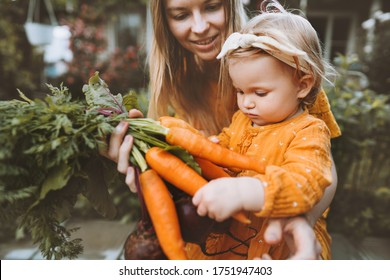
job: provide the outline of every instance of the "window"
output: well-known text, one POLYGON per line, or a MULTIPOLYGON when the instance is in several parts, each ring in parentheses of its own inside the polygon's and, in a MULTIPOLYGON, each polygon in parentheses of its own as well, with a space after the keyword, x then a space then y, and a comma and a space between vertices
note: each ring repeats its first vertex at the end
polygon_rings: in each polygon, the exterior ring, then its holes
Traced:
POLYGON ((338 54, 336 53, 349 54, 356 52, 356 48, 357 15, 353 13, 322 12, 321 12, 308 13, 308 19, 316 30, 323 45, 324 51, 324 57, 331 60, 338 54))

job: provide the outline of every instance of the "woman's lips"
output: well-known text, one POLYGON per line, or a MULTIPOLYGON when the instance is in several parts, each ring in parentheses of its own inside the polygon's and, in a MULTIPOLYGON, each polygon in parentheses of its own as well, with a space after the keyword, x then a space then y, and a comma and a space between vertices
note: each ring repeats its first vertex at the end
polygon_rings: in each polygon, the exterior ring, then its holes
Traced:
POLYGON ((193 41, 191 41, 199 51, 205 52, 210 51, 215 49, 215 45, 218 37, 218 35, 211 37, 205 39, 193 41))
POLYGON ((216 36, 215 36, 202 40, 193 41, 194 44, 199 45, 208 45, 214 42, 215 40, 218 36, 217 34, 216 36))

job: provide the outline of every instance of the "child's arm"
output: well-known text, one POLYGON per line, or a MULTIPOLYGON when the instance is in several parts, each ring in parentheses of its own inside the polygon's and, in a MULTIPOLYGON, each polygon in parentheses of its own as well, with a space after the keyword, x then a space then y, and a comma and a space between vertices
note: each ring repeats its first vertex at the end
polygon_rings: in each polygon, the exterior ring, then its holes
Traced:
MULTIPOLYGON (((320 125, 315 123, 296 132, 295 138, 289 144, 288 148, 285 153, 283 163, 279 166, 272 165, 267 167, 265 174, 259 174, 255 176, 268 186, 264 188, 264 205, 262 210, 256 214, 263 217, 286 217, 299 215, 308 212, 323 197, 324 190, 332 183, 330 147, 330 136, 329 131, 325 125, 320 125)), ((245 174, 240 175, 245 176, 245 174)))
POLYGON ((211 181, 194 196, 194 204, 198 206, 199 215, 206 215, 219 220, 229 217, 228 215, 240 210, 256 211, 258 216, 267 217, 290 217, 305 213, 310 210, 321 198, 326 187, 331 184, 330 159, 330 151, 329 135, 324 131, 318 131, 318 126, 309 126, 296 134, 296 139, 291 142, 287 151, 284 156, 284 161, 281 166, 271 165, 267 167, 265 174, 241 173, 242 177, 211 181), (255 175, 253 179, 248 176, 255 175))

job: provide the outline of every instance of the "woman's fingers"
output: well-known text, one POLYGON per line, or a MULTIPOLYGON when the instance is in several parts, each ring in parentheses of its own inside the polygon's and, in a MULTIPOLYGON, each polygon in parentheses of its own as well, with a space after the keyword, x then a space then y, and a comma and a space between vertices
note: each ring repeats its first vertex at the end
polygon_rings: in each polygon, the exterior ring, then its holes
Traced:
POLYGON ((284 233, 286 236, 287 245, 288 243, 292 254, 289 259, 296 260, 311 260, 320 259, 321 247, 316 237, 313 229, 305 218, 297 216, 299 217, 290 218, 286 225, 284 229, 284 233))
POLYGON ((141 118, 143 117, 143 113, 140 111, 136 109, 131 109, 128 114, 129 117, 132 118, 141 118))
POLYGON ((133 167, 128 167, 127 169, 125 181, 131 191, 131 192, 135 193, 137 192, 135 182, 135 171, 133 167))
POLYGON ((264 238, 266 242, 267 243, 273 245, 278 243, 282 241, 283 234, 284 220, 282 219, 270 219, 268 223, 267 227, 264 233, 264 238))
POLYGON ((117 156, 117 169, 120 173, 125 174, 127 173, 127 170, 129 166, 129 162, 130 154, 133 144, 133 137, 130 135, 126 135, 122 143, 119 148, 119 152, 117 156))
POLYGON ((112 133, 110 137, 108 149, 105 156, 115 162, 118 162, 119 151, 123 140, 125 136, 128 129, 128 125, 129 125, 127 122, 121 121, 116 127, 114 131, 112 133))
MULTIPOLYGON (((108 150, 105 150, 105 147, 101 147, 99 150, 102 155, 118 163, 118 159, 121 155, 119 154, 122 143, 127 132, 129 126, 129 122, 121 121, 116 127, 115 129, 110 136, 109 144, 108 146, 108 150)), ((136 109, 131 109, 128 113, 129 118, 138 118, 143 117, 143 116, 142 112, 136 109)), ((122 173, 126 173, 126 171, 122 169, 122 173)))
MULTIPOLYGON (((300 216, 296 217, 279 219, 270 219, 268 225, 264 234, 264 238, 267 243, 273 245, 278 243, 284 240, 289 248, 291 254, 289 259, 294 260, 308 260, 319 259, 322 249, 314 233, 313 229, 305 218, 300 216)), ((263 255, 261 259, 266 259, 263 255)))

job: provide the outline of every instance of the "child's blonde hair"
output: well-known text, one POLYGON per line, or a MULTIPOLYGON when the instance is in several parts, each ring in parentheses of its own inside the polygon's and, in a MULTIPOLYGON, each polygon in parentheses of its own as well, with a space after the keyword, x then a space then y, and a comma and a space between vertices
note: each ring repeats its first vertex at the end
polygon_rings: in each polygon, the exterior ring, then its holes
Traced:
MULTIPOLYGON (((287 46, 291 46, 307 54, 299 58, 304 64, 308 66, 309 71, 304 72, 300 71, 300 65, 296 65, 296 78, 300 77, 308 72, 313 77, 314 83, 310 92, 302 101, 302 105, 309 106, 313 104, 319 91, 320 91, 323 80, 329 81, 326 77, 326 73, 333 73, 333 68, 323 58, 321 45, 316 31, 307 19, 300 15, 294 14, 285 10, 277 1, 264 1, 262 7, 261 13, 250 20, 239 33, 244 34, 252 34, 258 36, 267 36, 277 41, 280 45, 287 46)), ((250 47, 248 48, 238 48, 227 54, 223 63, 224 67, 223 73, 221 74, 222 84, 229 87, 228 67, 227 63, 230 58, 254 55, 260 52, 265 52, 256 47, 250 47)))

